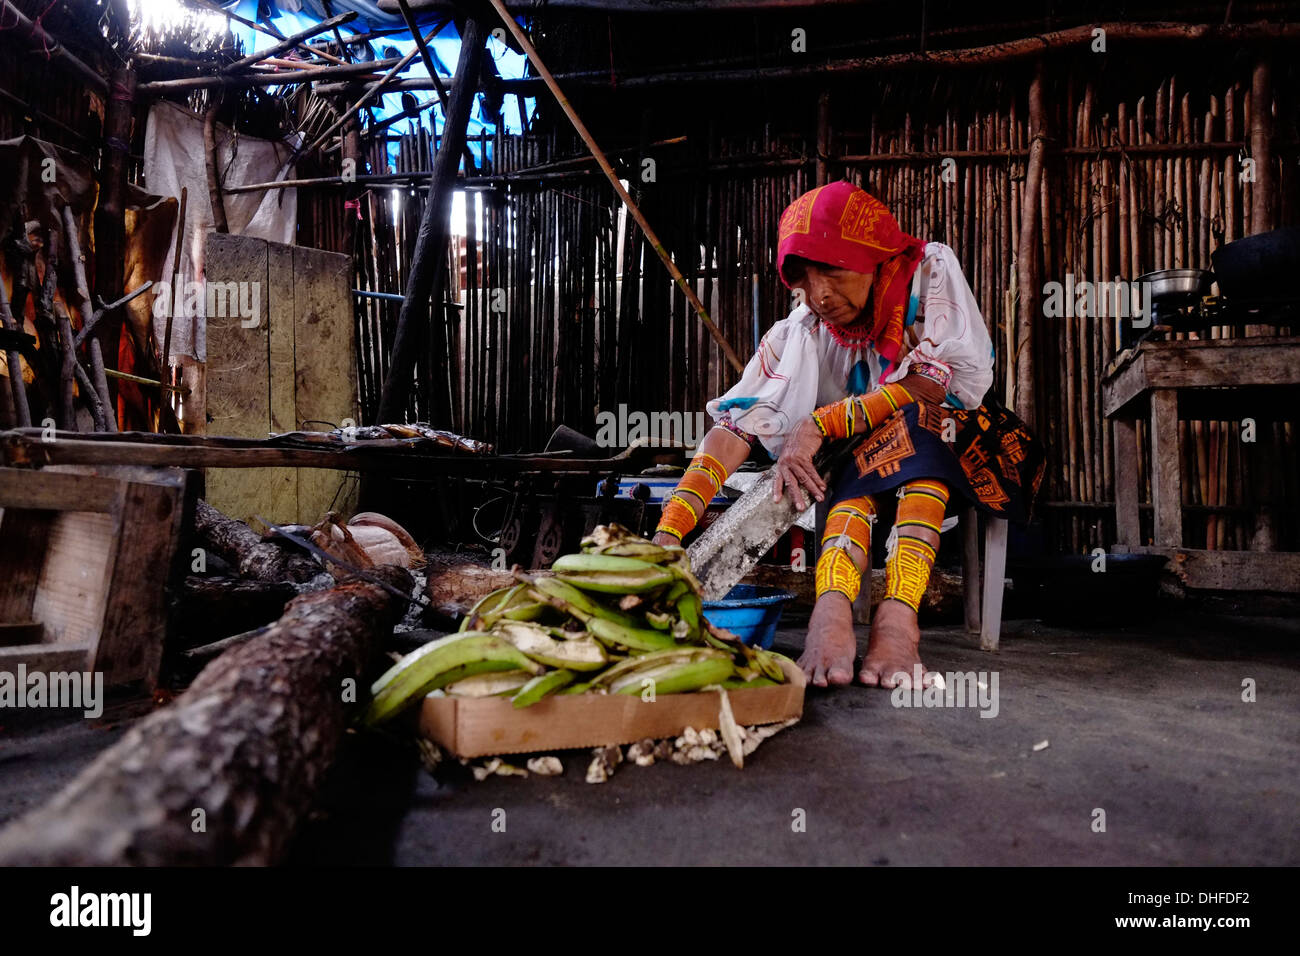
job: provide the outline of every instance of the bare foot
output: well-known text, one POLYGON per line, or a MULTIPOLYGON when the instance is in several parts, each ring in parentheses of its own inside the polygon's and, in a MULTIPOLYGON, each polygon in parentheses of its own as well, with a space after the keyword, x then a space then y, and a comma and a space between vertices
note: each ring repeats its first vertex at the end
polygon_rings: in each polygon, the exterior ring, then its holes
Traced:
POLYGON ((857 678, 864 685, 873 686, 913 688, 915 668, 921 668, 922 684, 928 684, 932 678, 924 669, 919 656, 920 635, 916 612, 900 601, 886 598, 877 608, 871 628, 867 652, 857 678))
POLYGON ((814 686, 846 685, 851 682, 853 665, 856 654, 856 642, 852 619, 852 606, 845 596, 837 592, 830 592, 817 599, 810 621, 804 652, 798 663, 814 686))

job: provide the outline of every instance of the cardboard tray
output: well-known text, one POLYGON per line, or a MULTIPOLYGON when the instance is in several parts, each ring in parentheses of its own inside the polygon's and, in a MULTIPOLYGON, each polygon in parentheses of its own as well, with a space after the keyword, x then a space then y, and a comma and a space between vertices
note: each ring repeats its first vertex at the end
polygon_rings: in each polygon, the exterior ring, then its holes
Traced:
MULTIPOLYGON (((419 716, 419 733, 459 757, 468 758, 491 755, 583 748, 678 736, 686 727, 716 729, 719 725, 719 696, 711 691, 658 696, 654 702, 643 701, 639 695, 592 695, 552 696, 526 709, 515 709, 508 698, 483 698, 425 697, 419 716)), ((807 678, 793 663, 780 662, 789 682, 779 686, 727 691, 736 722, 743 726, 773 723, 801 717, 807 678)))

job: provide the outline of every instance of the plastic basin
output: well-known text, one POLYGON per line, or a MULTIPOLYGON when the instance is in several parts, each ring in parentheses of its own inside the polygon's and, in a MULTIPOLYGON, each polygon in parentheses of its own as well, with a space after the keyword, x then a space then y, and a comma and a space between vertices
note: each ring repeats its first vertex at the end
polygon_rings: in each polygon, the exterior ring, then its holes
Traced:
POLYGON ((721 600, 703 602, 702 609, 704 616, 714 625, 732 632, 745 643, 766 649, 771 648, 785 602, 793 598, 793 594, 780 588, 749 585, 737 585, 721 600))

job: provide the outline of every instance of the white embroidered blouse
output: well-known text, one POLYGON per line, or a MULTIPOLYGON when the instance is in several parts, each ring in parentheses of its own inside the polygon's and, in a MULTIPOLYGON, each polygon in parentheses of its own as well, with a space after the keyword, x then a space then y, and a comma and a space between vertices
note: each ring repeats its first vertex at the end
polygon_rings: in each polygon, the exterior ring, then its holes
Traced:
POLYGON ((705 407, 715 422, 726 421, 760 440, 771 455, 779 456, 786 435, 798 421, 820 406, 873 390, 906 376, 914 363, 924 362, 949 375, 947 405, 963 408, 978 407, 993 381, 994 348, 975 298, 962 273, 956 254, 949 246, 933 241, 924 247, 924 258, 913 277, 907 323, 897 365, 890 368, 869 343, 841 345, 806 305, 801 305, 767 331, 737 384, 705 407))

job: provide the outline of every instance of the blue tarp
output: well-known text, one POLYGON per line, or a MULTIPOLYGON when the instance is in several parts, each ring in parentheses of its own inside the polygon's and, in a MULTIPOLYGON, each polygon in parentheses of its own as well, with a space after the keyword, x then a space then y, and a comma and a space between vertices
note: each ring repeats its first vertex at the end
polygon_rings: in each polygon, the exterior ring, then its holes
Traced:
MULTIPOLYGON (((363 33, 400 27, 403 32, 369 41, 377 60, 406 55, 416 45, 400 14, 383 12, 373 0, 331 0, 329 7, 333 15, 356 10, 358 17, 340 29, 345 41, 349 33, 363 33)), ((303 30, 328 18, 322 0, 263 0, 271 9, 271 23, 286 36, 303 30)), ((429 44, 431 54, 443 77, 453 73, 459 54, 460 39, 454 24, 448 23, 429 44)), ((488 47, 501 77, 507 79, 523 77, 527 59, 496 39, 489 39, 488 47)), ((231 20, 230 27, 249 53, 275 45, 275 38, 231 20)), ((376 121, 400 114, 402 109, 400 93, 387 93, 376 99, 371 108, 376 121)), ((517 133, 523 130, 517 97, 507 95, 502 104, 502 121, 507 133, 517 133)), ((483 96, 476 97, 468 128, 469 136, 495 132, 495 124, 483 114, 483 96)), ((256 19, 258 0, 235 0, 222 3, 224 9, 250 20, 256 19)), ((435 104, 421 114, 418 120, 428 132, 432 121, 440 134, 444 120, 441 104, 435 104)), ((417 57, 402 75, 411 78, 428 77, 422 58, 417 57)), ((438 22, 435 16, 416 13, 417 24, 427 32, 438 22)), ((415 119, 407 119, 389 128, 395 133, 408 131, 415 119)), ((535 108, 535 99, 525 98, 525 107, 530 118, 535 108)), ((483 158, 479 144, 471 143, 477 161, 481 166, 483 158)), ((437 95, 434 91, 414 94, 421 101, 437 95)), ((389 149, 390 162, 396 162, 397 147, 393 143, 389 149)))

